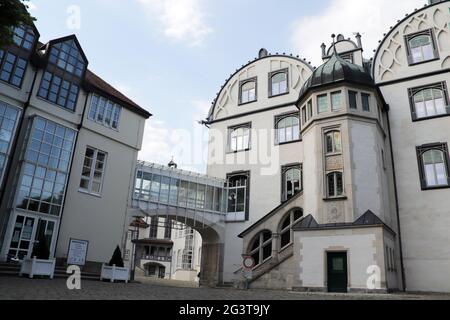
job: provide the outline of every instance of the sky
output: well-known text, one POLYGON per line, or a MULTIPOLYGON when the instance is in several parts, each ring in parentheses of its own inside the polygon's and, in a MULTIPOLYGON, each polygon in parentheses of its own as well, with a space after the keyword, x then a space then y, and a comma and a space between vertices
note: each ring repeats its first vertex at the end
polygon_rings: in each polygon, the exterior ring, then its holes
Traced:
POLYGON ((330 44, 332 32, 353 38, 356 32, 361 32, 365 58, 371 58, 378 42, 398 20, 425 4, 427 0, 277 0, 111 0, 32 0, 29 5, 31 14, 37 18, 36 25, 40 33, 42 42, 71 34, 77 36, 88 59, 90 69, 141 106, 150 111, 153 115, 146 123, 142 150, 138 159, 166 165, 173 156, 180 168, 205 173, 206 163, 207 129, 197 123, 206 117, 212 101, 228 77, 244 64, 256 57, 260 48, 265 48, 272 53, 290 53, 304 57, 315 66, 321 65, 321 43, 330 44))

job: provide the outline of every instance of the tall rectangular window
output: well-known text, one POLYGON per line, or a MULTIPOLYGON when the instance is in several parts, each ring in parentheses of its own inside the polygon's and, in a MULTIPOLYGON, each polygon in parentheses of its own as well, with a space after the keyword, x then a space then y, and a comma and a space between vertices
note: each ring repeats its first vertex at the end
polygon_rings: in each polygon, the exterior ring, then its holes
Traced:
POLYGON ((87 147, 86 149, 82 172, 80 183, 80 190, 86 192, 97 195, 101 194, 103 179, 104 174, 106 165, 107 153, 91 147, 87 147))
POLYGON ((74 111, 76 106, 77 98, 78 100, 79 87, 75 84, 63 79, 60 77, 47 71, 45 71, 41 81, 40 90, 39 88, 38 96, 62 107, 69 110, 74 111))
POLYGON ((328 105, 327 96, 326 94, 324 95, 319 95, 317 98, 317 107, 318 113, 328 112, 328 105))
POLYGON ((370 94, 365 93, 361 93, 362 105, 362 107, 363 111, 370 112, 370 94))
POLYGON ((88 116, 89 119, 98 123, 106 127, 114 129, 118 129, 119 125, 122 107, 115 103, 97 95, 93 95, 91 101, 90 110, 88 116))
POLYGON ((1 80, 19 88, 21 87, 23 78, 25 74, 25 72, 28 62, 24 59, 20 57, 9 52, 3 51, 5 50, 0 50, 0 78, 1 80))
POLYGON ((417 147, 417 155, 419 164, 419 168, 422 190, 446 187, 450 187, 450 181, 449 158, 448 147, 446 143, 439 143, 435 144, 431 144, 417 147))
POLYGON ((58 216, 60 215, 65 192, 70 163, 73 152, 74 144, 76 135, 75 131, 43 118, 37 117, 33 120, 22 166, 21 177, 18 186, 18 193, 16 197, 16 207, 25 210, 58 216))
POLYGON ((357 97, 358 93, 354 91, 348 91, 349 99, 349 108, 355 110, 357 109, 357 97))
POLYGON ((235 152, 249 150, 250 148, 250 136, 251 124, 245 124, 229 128, 228 145, 229 152, 235 152))
POLYGON ((16 128, 20 112, 18 108, 13 107, 1 101, 0 102, 0 187, 1 187, 5 169, 8 162, 9 155, 12 142, 15 135, 16 128))
POLYGON ((342 98, 341 91, 337 91, 339 92, 335 92, 331 93, 331 103, 332 111, 337 111, 341 109, 342 105, 342 98))
POLYGON ((309 120, 313 117, 313 113, 312 100, 310 100, 307 102, 308 116, 308 120, 309 120))

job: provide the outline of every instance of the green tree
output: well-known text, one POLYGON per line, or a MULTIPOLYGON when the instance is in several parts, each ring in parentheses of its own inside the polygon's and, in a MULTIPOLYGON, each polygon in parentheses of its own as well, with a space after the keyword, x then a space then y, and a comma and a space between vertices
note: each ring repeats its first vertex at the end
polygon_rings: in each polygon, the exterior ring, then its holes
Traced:
POLYGON ((36 19, 29 14, 28 9, 28 5, 25 3, 29 0, 0 0, 0 48, 9 45, 13 43, 13 28, 19 26, 23 24, 28 25, 32 25, 36 19))

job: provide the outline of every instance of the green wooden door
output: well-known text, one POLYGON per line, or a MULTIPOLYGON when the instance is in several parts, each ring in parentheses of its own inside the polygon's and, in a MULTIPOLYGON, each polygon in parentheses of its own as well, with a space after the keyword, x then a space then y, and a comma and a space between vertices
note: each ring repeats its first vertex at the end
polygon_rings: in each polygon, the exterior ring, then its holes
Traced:
POLYGON ((327 254, 328 276, 328 292, 347 292, 348 279, 347 262, 347 252, 330 252, 327 254))

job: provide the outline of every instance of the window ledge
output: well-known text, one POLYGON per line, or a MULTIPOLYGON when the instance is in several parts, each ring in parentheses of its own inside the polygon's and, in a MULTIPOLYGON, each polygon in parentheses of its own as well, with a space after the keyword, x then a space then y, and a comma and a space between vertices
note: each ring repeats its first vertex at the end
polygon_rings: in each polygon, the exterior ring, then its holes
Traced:
POLYGON ((343 201, 348 199, 347 196, 340 196, 338 197, 327 197, 323 198, 323 201, 329 202, 334 201, 343 201))
POLYGON ((422 187, 422 191, 428 191, 437 190, 446 189, 450 189, 450 185, 443 185, 441 186, 426 187, 422 187))
POLYGON ((240 102, 239 101, 238 106, 241 106, 257 102, 258 100, 256 99, 251 101, 245 102, 240 102))
POLYGON ((302 139, 298 139, 290 141, 280 143, 276 142, 275 145, 276 146, 281 146, 294 143, 302 142, 302 139))
POLYGON ((428 60, 417 62, 415 62, 409 63, 409 66, 414 66, 426 63, 435 61, 440 60, 440 57, 436 57, 428 60))
POLYGON ((417 118, 416 118, 411 121, 416 122, 417 122, 429 120, 434 119, 446 117, 449 117, 450 115, 450 113, 444 113, 446 114, 441 114, 432 116, 417 118))
POLYGON ((235 154, 243 152, 247 152, 251 150, 251 148, 248 148, 246 149, 234 151, 231 150, 227 151, 227 154, 235 154))
POLYGON ((274 95, 270 95, 270 93, 268 97, 269 99, 272 98, 278 97, 282 96, 287 95, 291 92, 288 91, 287 92, 274 95))
POLYGON ((92 193, 86 190, 80 189, 79 188, 78 192, 88 195, 99 198, 102 198, 101 194, 98 194, 92 193))

